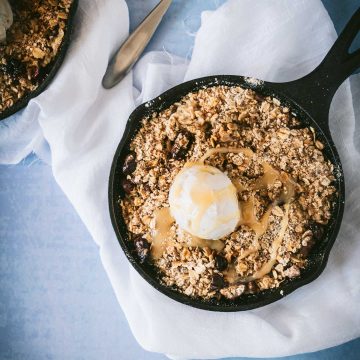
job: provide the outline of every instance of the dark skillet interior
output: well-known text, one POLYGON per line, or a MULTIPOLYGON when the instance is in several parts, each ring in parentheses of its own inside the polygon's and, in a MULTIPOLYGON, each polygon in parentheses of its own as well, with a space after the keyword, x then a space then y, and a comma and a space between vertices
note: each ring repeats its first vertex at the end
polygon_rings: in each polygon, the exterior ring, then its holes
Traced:
POLYGON ((219 311, 242 311, 257 308, 276 301, 317 278, 321 273, 326 265, 330 250, 335 240, 340 227, 344 204, 344 186, 342 168, 335 148, 331 139, 327 138, 323 131, 307 112, 288 97, 273 88, 271 83, 262 82, 257 85, 240 76, 212 76, 195 80, 179 85, 147 103, 140 106, 131 114, 123 137, 116 152, 112 165, 109 183, 109 202, 111 218, 118 240, 128 259, 142 277, 162 293, 181 303, 206 310, 219 311), (133 243, 129 239, 127 229, 122 216, 118 200, 124 196, 120 182, 122 175, 122 165, 125 157, 128 153, 130 143, 141 124, 141 120, 155 112, 164 110, 190 92, 194 92, 204 87, 217 86, 217 85, 238 86, 245 88, 250 88, 263 95, 275 97, 281 101, 282 105, 287 106, 295 113, 304 126, 312 126, 315 130, 318 138, 325 146, 324 150, 325 157, 331 161, 335 166, 336 179, 333 185, 338 189, 338 194, 333 206, 331 219, 327 226, 321 239, 316 243, 308 257, 309 262, 307 267, 301 272, 301 276, 292 280, 286 280, 278 289, 266 290, 254 295, 244 295, 234 300, 223 299, 219 300, 203 300, 189 297, 161 284, 158 279, 158 275, 155 268, 148 264, 141 264, 134 252, 133 243))
POLYGON ((71 35, 74 23, 74 19, 78 4, 78 0, 73 0, 70 10, 65 30, 64 29, 65 34, 60 47, 56 56, 51 63, 47 66, 44 78, 38 87, 33 91, 28 93, 18 101, 14 105, 2 112, 0 112, 0 121, 14 114, 25 107, 31 99, 36 97, 44 91, 51 82, 55 76, 61 65, 65 57, 66 53, 71 41, 71 35))

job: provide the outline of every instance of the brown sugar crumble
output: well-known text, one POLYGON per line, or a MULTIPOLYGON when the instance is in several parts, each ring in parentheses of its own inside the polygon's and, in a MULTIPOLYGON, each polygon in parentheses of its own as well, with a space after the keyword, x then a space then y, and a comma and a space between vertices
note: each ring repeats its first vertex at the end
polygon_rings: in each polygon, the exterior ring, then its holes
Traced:
POLYGON ((6 42, 0 45, 0 113, 11 107, 28 93, 36 90, 44 78, 48 73, 49 69, 62 43, 65 29, 72 0, 11 0, 10 4, 13 12, 14 22, 7 32, 6 42))
MULTIPOLYGON (((284 280, 297 277, 306 266, 308 254, 315 242, 321 238, 323 228, 329 220, 336 190, 332 183, 334 179, 334 166, 322 155, 323 145, 316 137, 314 129, 302 126, 299 120, 275 98, 263 97, 252 90, 239 87, 217 86, 190 93, 164 111, 143 120, 141 127, 131 142, 129 153, 124 163, 122 184, 125 195, 119 202, 129 233, 129 241, 134 241, 135 249, 141 261, 150 261, 159 271, 159 281, 189 296, 206 299, 224 297, 231 299, 247 294, 278 287, 284 280), (175 221, 168 221, 168 230, 160 245, 155 241, 160 212, 169 210, 168 194, 175 177, 184 167, 185 163, 198 162, 210 149, 226 150, 215 152, 205 159, 205 164, 213 166, 226 173, 238 190, 238 198, 243 221, 231 234, 219 240, 196 240, 180 228, 175 221)), ((162 212, 162 226, 165 217, 162 212)))

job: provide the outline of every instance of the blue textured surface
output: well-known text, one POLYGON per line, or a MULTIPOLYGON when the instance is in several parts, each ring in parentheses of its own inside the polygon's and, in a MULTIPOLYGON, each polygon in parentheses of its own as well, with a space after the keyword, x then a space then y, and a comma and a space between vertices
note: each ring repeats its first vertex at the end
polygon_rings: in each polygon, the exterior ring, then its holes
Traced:
MULTIPOLYGON (((118 305, 100 261, 97 248, 77 215, 53 179, 50 168, 32 156, 17 166, 0 166, 0 360, 27 359, 147 359, 151 360, 166 359, 163 355, 148 353, 141 349, 132 336, 123 313, 118 305)), ((181 56, 190 56, 193 39, 192 34, 200 25, 199 16, 202 10, 216 8, 224 0, 175 0, 148 49, 166 50, 181 56)), ((286 358, 291 360, 334 359, 345 359, 354 360, 360 358, 360 339, 341 346, 316 353, 286 358)), ((359 0, 324 0, 338 30, 342 27, 359 4, 359 0)), ((132 27, 136 26, 157 0, 129 0, 132 27)))

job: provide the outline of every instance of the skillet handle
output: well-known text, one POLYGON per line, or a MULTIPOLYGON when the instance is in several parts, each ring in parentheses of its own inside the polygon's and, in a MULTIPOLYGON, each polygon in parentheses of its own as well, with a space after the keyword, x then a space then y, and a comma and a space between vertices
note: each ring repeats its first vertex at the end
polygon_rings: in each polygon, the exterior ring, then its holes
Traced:
POLYGON ((274 88, 282 92, 287 96, 292 99, 312 116, 314 119, 327 135, 330 135, 328 120, 329 111, 332 99, 340 85, 355 71, 360 67, 360 48, 353 52, 349 53, 350 48, 357 35, 360 31, 360 7, 352 17, 324 59, 317 68, 304 77, 290 82, 282 83, 274 83, 274 88))

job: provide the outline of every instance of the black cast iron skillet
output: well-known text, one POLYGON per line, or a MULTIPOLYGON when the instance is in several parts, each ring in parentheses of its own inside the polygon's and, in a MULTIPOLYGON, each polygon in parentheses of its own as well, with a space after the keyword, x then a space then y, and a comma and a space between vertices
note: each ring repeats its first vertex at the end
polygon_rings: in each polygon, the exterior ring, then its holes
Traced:
POLYGON ((14 105, 1 112, 0 113, 0 121, 14 114, 25 107, 31 99, 36 97, 42 93, 52 81, 60 67, 65 57, 66 53, 71 41, 71 35, 73 28, 74 23, 74 19, 78 4, 78 0, 73 0, 69 13, 65 30, 64 31, 65 34, 60 47, 57 54, 53 60, 44 70, 43 78, 39 86, 33 91, 28 93, 18 101, 14 103, 14 105))
POLYGON ((318 277, 325 268, 330 251, 339 231, 343 215, 345 195, 344 176, 339 156, 329 130, 328 117, 331 101, 336 91, 343 81, 355 71, 360 65, 360 49, 350 54, 348 50, 360 29, 360 8, 354 15, 341 34, 321 64, 310 74, 300 79, 285 83, 256 82, 241 76, 211 76, 193 80, 179 85, 165 92, 155 99, 136 108, 129 118, 123 137, 117 149, 112 165, 109 182, 109 204, 111 219, 119 242, 129 261, 144 279, 162 293, 179 302, 198 308, 215 311, 242 311, 260 307, 278 300, 300 287, 309 283, 318 277), (323 234, 309 254, 309 265, 302 272, 300 277, 285 282, 277 289, 264 291, 254 295, 245 295, 233 300, 222 299, 206 301, 189 297, 161 284, 157 279, 156 269, 148 264, 141 264, 134 252, 133 242, 129 240, 127 230, 120 209, 118 201, 124 196, 120 182, 122 177, 122 165, 129 149, 129 145, 134 135, 139 128, 141 120, 155 112, 164 110, 190 92, 194 92, 202 88, 216 85, 239 86, 246 88, 250 88, 263 95, 276 97, 296 114, 304 126, 311 126, 315 129, 318 139, 325 145, 324 154, 335 166, 336 179, 333 184, 337 190, 337 197, 333 206, 331 219, 326 226, 323 234))

